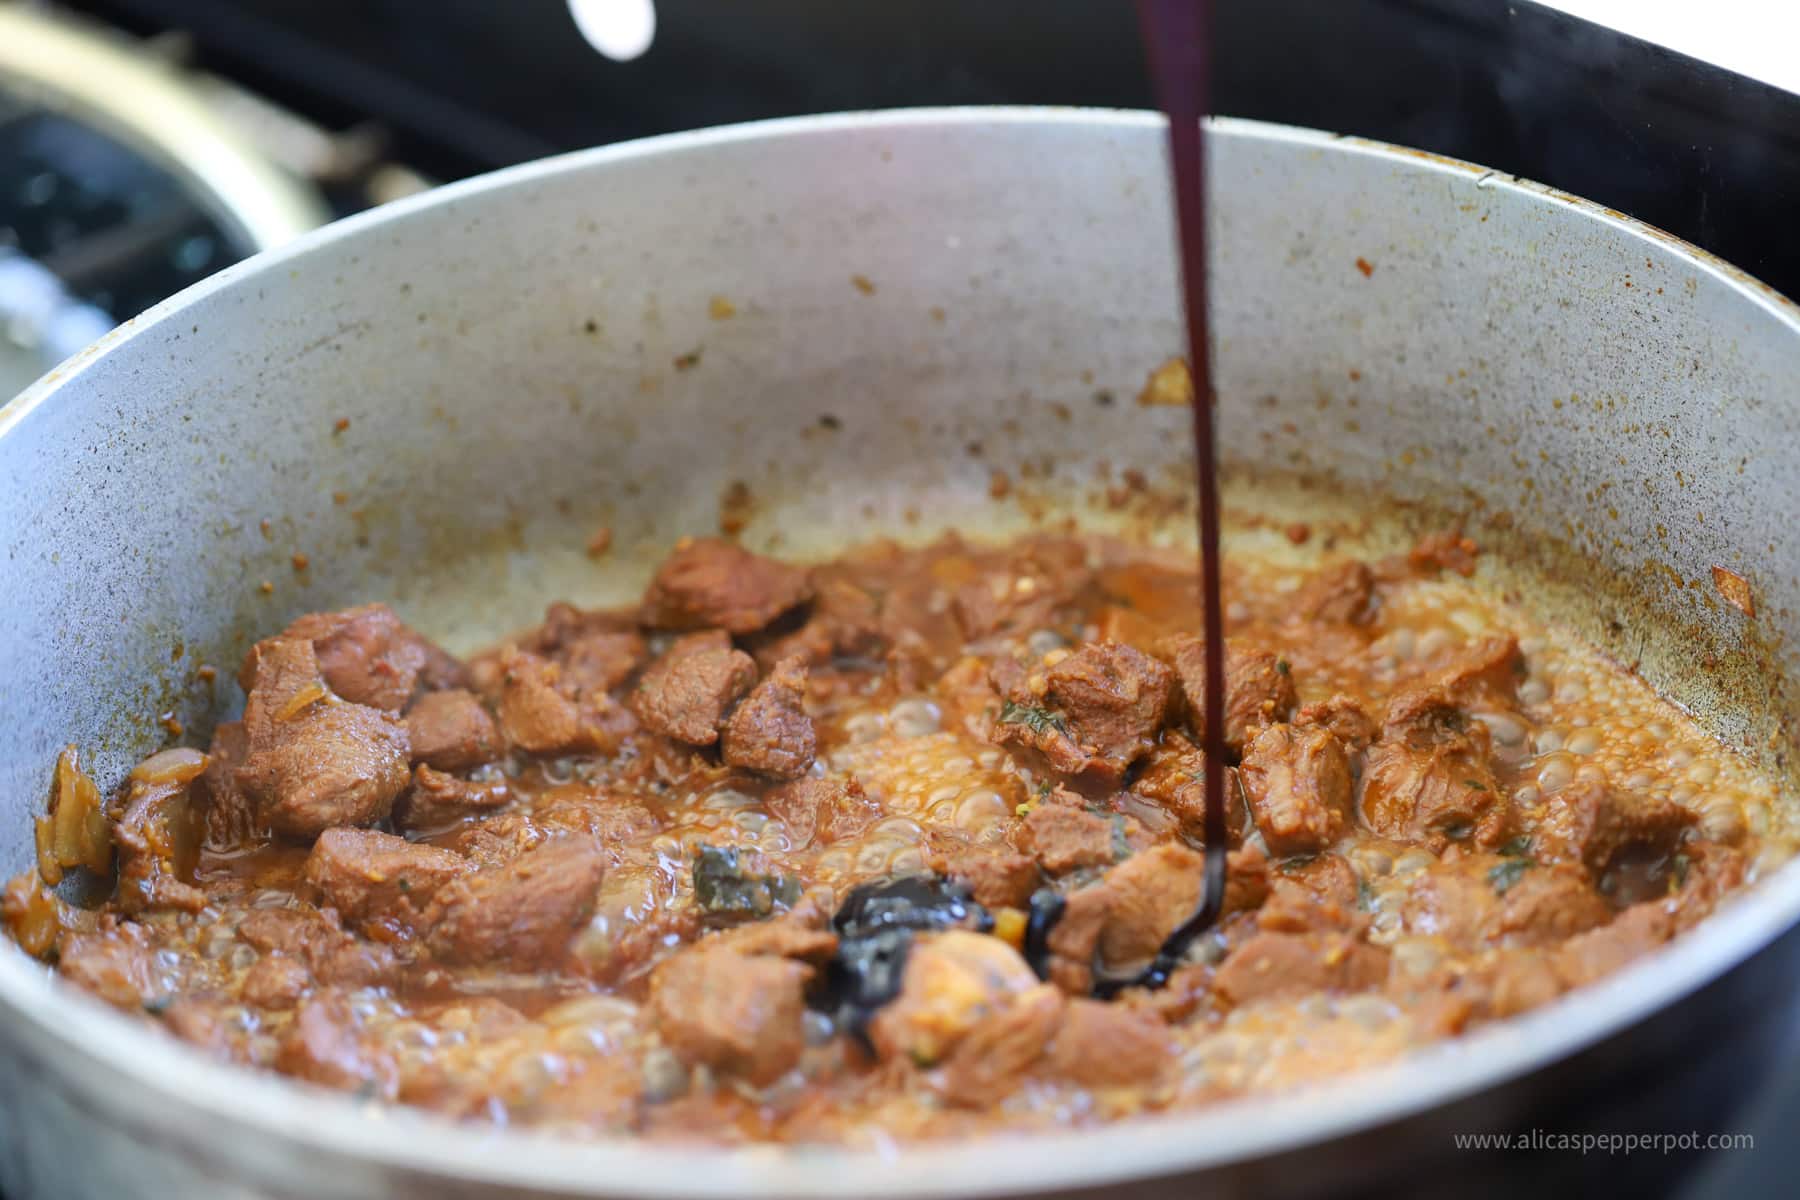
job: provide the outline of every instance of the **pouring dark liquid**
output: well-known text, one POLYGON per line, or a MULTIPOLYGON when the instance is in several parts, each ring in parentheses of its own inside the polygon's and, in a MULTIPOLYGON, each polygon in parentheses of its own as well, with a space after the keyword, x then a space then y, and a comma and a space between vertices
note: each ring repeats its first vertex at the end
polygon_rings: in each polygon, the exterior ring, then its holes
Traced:
POLYGON ((1095 962, 1096 992, 1108 996, 1127 986, 1161 987, 1196 937, 1215 924, 1222 911, 1226 878, 1225 747, 1223 739, 1224 651, 1217 470, 1208 332, 1205 184, 1202 124, 1209 94, 1211 0, 1138 0, 1140 26, 1157 99, 1168 118, 1170 161, 1178 226, 1189 363, 1193 382, 1192 423, 1196 468, 1204 649, 1203 697, 1206 716, 1202 733, 1205 865, 1204 887, 1197 909, 1171 934, 1147 968, 1124 976, 1106 976, 1095 962))

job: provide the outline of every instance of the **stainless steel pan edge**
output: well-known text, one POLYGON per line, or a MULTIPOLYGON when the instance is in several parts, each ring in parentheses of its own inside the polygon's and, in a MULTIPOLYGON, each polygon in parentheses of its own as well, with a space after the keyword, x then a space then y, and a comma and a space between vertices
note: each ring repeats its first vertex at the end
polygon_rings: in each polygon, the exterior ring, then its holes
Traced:
MULTIPOLYGON (((93 746, 112 777, 156 735, 120 718, 144 677, 171 690, 135 698, 201 716, 169 648, 227 663, 246 637, 302 608, 392 592, 423 626, 468 641, 518 622, 545 596, 628 591, 637 577, 520 549, 563 544, 597 515, 622 522, 626 551, 711 522, 719 482, 751 473, 764 507, 751 535, 809 520, 824 544, 894 527, 914 505, 921 530, 981 508, 988 467, 958 453, 971 433, 1026 419, 1023 443, 1077 482, 1100 455, 1179 470, 1178 416, 1133 410, 1130 425, 1090 404, 1059 429, 1043 405, 1132 391, 1145 365, 1178 343, 1156 121, 1140 114, 956 109, 806 119, 665 138, 524 166, 344 223, 184 292, 0 412, 0 613, 0 866, 22 868, 45 763, 68 731, 93 746), (828 410, 847 419, 828 472, 779 468, 803 421, 828 410), (432 604, 453 568, 491 583, 496 599, 475 614, 432 604), (573 516, 530 500, 566 471, 585 501, 573 516), (384 549, 425 568, 412 591, 372 560, 384 549), (729 295, 748 320, 707 324, 706 297, 729 295), (333 508, 340 484, 368 500, 360 522, 333 508), (534 453, 549 460, 524 488, 504 475, 534 453), (318 551, 310 577, 281 571, 294 550, 318 551), (418 514, 473 490, 448 524, 418 514), (659 220, 695 239, 684 251, 651 235, 659 220), (666 519, 632 526, 630 505, 654 501, 666 519), (679 431, 705 426, 720 444, 687 446, 679 431), (367 440, 331 432, 341 412, 367 440), (671 365, 703 342, 700 369, 671 365), (860 397, 906 394, 902 411, 860 397)), ((1462 485, 1532 529, 1573 517, 1606 569, 1634 574, 1659 557, 1685 584, 1656 601, 1710 646, 1755 646, 1762 665, 1791 680, 1795 549, 1777 514, 1791 509, 1800 328, 1791 307, 1740 275, 1619 216, 1458 164, 1302 131, 1224 121, 1214 146, 1222 188, 1220 355, 1226 414, 1264 461, 1426 495, 1462 485), (1592 485, 1662 461, 1672 447, 1693 478, 1606 521, 1592 485), (1763 592, 1760 634, 1684 585, 1712 562, 1736 564, 1763 592), (1543 496, 1504 491, 1539 450, 1543 496), (1580 425, 1553 417, 1584 398, 1601 402, 1580 425)), ((872 1155, 672 1150, 471 1131, 217 1067, 60 985, 12 951, 0 952, 0 1183, 26 1194, 443 1195, 483 1187, 569 1195, 956 1195, 1068 1191, 1130 1181, 1152 1190, 1242 1184, 1258 1161, 1299 1167, 1305 1148, 1486 1095, 1496 1121, 1530 1112, 1533 1073, 1605 1044, 1753 957, 1800 916, 1800 874, 1788 867, 1656 959, 1536 1014, 1306 1095, 1030 1141, 872 1155)), ((1734 723, 1710 681, 1665 668, 1681 696, 1743 741, 1781 733, 1778 704, 1734 723)))

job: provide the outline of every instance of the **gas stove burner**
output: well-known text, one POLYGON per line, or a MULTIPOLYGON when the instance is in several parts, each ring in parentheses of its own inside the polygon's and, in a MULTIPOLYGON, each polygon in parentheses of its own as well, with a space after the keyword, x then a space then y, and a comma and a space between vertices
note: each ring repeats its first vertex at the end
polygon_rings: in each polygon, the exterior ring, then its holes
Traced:
POLYGON ((7 347, 0 400, 110 327, 231 263, 284 242, 329 219, 330 213, 317 190, 277 166, 217 114, 215 105, 178 69, 130 42, 41 11, 0 5, 0 346, 7 347))
MULTIPOLYGON (((257 250, 256 244, 212 214, 200 196, 142 154, 76 120, 56 113, 15 108, 11 113, 0 112, 0 239, 17 255, 40 264, 73 295, 119 319, 134 315, 158 300, 257 250)), ((0 311, 12 312, 0 294, 0 311)))

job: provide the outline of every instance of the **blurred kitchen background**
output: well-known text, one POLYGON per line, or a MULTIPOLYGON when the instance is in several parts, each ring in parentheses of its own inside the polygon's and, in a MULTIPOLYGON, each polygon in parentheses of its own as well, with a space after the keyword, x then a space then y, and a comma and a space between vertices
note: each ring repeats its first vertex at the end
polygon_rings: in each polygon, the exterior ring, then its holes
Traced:
MULTIPOLYGON (((1132 6, 1124 0, 917 0, 891 4, 818 0, 659 0, 651 49, 631 63, 608 62, 580 39, 565 0, 77 0, 53 4, 0 0, 0 399, 109 327, 213 271, 325 221, 432 185, 554 152, 679 129, 787 114, 903 105, 1013 102, 1142 106, 1147 102, 1132 6)), ((1465 158, 1551 184, 1641 217, 1736 262, 1787 293, 1800 295, 1800 112, 1788 39, 1732 33, 1731 10, 1754 11, 1757 0, 1716 0, 1711 4, 1559 0, 1560 5, 1723 61, 1733 72, 1541 5, 1483 0, 1226 0, 1218 6, 1217 106, 1222 112, 1368 135, 1465 158)))
MULTIPOLYGON (((936 0, 658 0, 654 44, 630 63, 608 62, 580 39, 565 0, 76 0, 54 4, 0 0, 0 401, 105 330, 208 274, 332 219, 448 181, 559 151, 698 126, 807 112, 928 104, 1045 103, 1142 107, 1148 103, 1132 6, 1124 0, 936 0)), ((1800 57, 1754 18, 1789 7, 1755 0, 1713 0, 1711 4, 1559 0, 1560 9, 1496 0, 1224 0, 1218 6, 1216 108, 1225 113, 1366 135, 1453 155, 1554 185, 1645 219, 1740 265, 1791 296, 1800 292, 1800 57)), ((1759 1151, 1704 1165, 1686 1195, 1774 1194, 1791 1188, 1793 1156, 1783 1132, 1800 1114, 1791 1086, 1730 1127, 1758 1133, 1759 1151)))

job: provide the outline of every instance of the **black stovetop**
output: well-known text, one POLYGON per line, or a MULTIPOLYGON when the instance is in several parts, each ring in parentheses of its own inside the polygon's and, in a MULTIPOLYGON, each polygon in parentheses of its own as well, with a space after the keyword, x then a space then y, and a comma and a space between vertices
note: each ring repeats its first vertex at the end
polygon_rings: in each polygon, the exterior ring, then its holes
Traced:
MULTIPOLYGON (((143 32, 189 30, 205 64, 331 124, 374 120, 392 135, 394 156, 446 179, 561 150, 654 133, 777 115, 903 105, 1013 102, 1149 106, 1132 4, 1119 0, 911 0, 900 5, 811 0, 658 0, 659 39, 646 57, 625 66, 604 61, 577 40, 562 0, 438 0, 427 9, 410 0, 77 0, 72 4, 143 32)), ((1640 217, 1719 254, 1793 296, 1800 288, 1800 98, 1528 3, 1496 0, 1257 0, 1218 5, 1217 111, 1397 141, 1538 180, 1640 217)))

